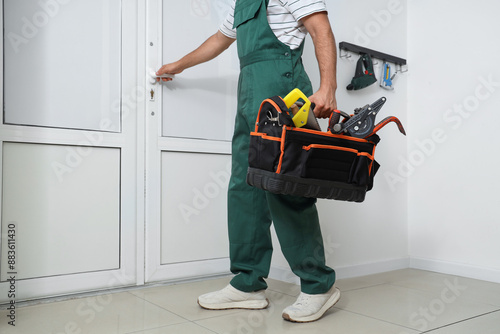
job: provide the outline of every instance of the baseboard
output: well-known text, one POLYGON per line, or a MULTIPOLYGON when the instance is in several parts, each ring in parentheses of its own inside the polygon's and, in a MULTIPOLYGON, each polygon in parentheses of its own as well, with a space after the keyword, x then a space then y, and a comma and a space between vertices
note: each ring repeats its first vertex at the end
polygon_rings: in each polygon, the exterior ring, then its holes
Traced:
POLYGON ((496 283, 500 283, 500 270, 475 266, 459 263, 450 262, 431 259, 418 258, 412 257, 410 260, 410 268, 430 271, 469 278, 492 282, 496 283))
MULTIPOLYGON (((399 259, 394 259, 370 263, 348 266, 334 267, 336 273, 337 279, 343 279, 363 276, 385 272, 396 270, 409 268, 410 264, 410 258, 401 258, 399 259)), ((276 266, 272 266, 270 271, 269 278, 291 283, 298 284, 300 283, 299 279, 290 269, 276 266)))
POLYGON ((410 265, 410 259, 406 257, 404 258, 394 259, 375 262, 335 268, 336 273, 338 279, 343 279, 350 278, 375 274, 397 270, 404 269, 408 269, 410 265))

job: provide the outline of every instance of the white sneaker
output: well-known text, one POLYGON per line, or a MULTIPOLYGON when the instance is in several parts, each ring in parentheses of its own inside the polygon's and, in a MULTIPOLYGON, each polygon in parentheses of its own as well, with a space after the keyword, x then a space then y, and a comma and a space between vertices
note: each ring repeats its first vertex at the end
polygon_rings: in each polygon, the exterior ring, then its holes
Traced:
POLYGON ((323 294, 312 295, 304 293, 301 293, 294 304, 284 309, 282 316, 286 320, 296 322, 310 322, 315 321, 322 317, 325 312, 336 304, 340 298, 340 290, 333 286, 327 293, 323 294))
POLYGON ((213 310, 238 309, 265 309, 269 304, 269 302, 265 295, 265 291, 263 290, 255 292, 244 292, 236 289, 230 285, 229 285, 221 290, 209 293, 199 296, 198 303, 202 308, 213 310))

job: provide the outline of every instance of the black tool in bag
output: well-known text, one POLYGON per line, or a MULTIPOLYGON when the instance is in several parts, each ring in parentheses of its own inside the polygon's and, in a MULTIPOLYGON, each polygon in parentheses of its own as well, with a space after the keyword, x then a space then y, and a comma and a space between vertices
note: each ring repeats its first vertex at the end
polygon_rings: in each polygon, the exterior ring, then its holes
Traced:
MULTIPOLYGON (((296 101, 297 89, 284 98, 277 96, 264 100, 261 105, 255 126, 255 131, 251 133, 249 152, 249 167, 247 175, 247 184, 274 193, 280 194, 358 202, 364 201, 366 192, 372 189, 374 177, 380 166, 374 159, 375 148, 380 139, 376 133, 381 128, 391 121, 396 122, 403 134, 404 128, 396 117, 388 117, 375 126, 374 120, 376 115, 385 102, 385 98, 381 98, 373 104, 357 109, 352 116, 336 110, 330 118, 328 131, 324 132, 318 129, 317 121, 311 121, 312 108, 307 109, 307 104, 294 115, 289 96, 296 101), (342 115, 344 122, 339 122, 342 115)), ((300 92, 302 99, 307 100, 300 92)))

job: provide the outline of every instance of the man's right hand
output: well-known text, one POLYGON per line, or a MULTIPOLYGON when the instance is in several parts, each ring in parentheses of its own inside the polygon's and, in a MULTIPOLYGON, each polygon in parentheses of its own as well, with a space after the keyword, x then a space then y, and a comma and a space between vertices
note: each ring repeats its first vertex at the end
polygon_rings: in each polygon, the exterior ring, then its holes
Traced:
MULTIPOLYGON (((179 66, 178 62, 173 62, 175 63, 166 64, 161 67, 156 73, 156 75, 160 76, 166 74, 173 75, 181 73, 184 69, 179 66)), ((157 81, 161 81, 159 80, 161 79, 166 82, 167 81, 171 81, 174 79, 172 78, 157 78, 157 81)))
MULTIPOLYGON (((195 50, 174 63, 164 65, 157 71, 156 75, 169 74, 178 74, 186 69, 208 61, 216 57, 230 46, 235 40, 226 36, 219 31, 217 31, 214 35, 210 36, 206 41, 195 50)), ((164 81, 171 81, 173 78, 160 78, 164 81)))

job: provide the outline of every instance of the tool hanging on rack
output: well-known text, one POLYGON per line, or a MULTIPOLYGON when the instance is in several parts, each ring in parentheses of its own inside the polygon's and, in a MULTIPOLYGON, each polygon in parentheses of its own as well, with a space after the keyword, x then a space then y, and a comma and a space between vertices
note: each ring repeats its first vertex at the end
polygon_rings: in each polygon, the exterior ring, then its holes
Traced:
POLYGON ((391 66, 386 62, 384 62, 382 67, 382 71, 380 81, 380 87, 381 87, 388 90, 394 90, 393 84, 393 80, 396 75, 396 73, 394 73, 391 77, 391 66))
POLYGON ((378 81, 377 80, 374 73, 374 69, 372 60, 369 54, 362 54, 357 63, 355 74, 351 82, 347 87, 347 90, 359 90, 367 87, 378 81))

